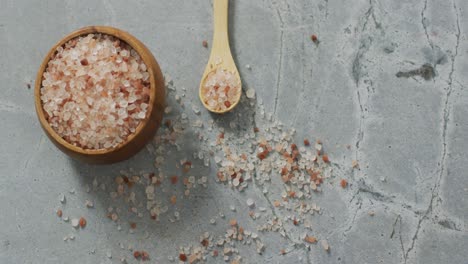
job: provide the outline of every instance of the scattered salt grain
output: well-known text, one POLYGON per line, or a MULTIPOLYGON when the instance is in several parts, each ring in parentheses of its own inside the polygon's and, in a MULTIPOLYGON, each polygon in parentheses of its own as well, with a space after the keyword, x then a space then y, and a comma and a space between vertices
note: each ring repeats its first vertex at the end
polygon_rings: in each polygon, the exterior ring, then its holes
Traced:
POLYGON ((329 251, 330 247, 329 249, 329 245, 327 241, 328 240, 321 240, 321 244, 325 251, 329 251))
POLYGON ((64 204, 66 202, 66 198, 64 194, 61 194, 59 198, 61 203, 64 204))
POLYGON ((246 202, 248 206, 252 208, 253 206, 254 208, 255 203, 253 199, 249 198, 248 198, 246 202))
POLYGON ((315 144, 315 149, 320 152, 322 149, 322 144, 318 142, 315 144))
POLYGON ((238 178, 235 178, 233 181, 233 186, 237 187, 238 185, 239 187, 240 182, 238 178))
POLYGON ((256 98, 255 97, 255 90, 251 88, 248 88, 246 92, 246 94, 247 98, 252 99, 256 98))
POLYGON ((92 202, 88 200, 85 201, 85 206, 88 208, 93 208, 94 206, 93 202, 92 202))
POLYGON ((71 224, 74 228, 78 228, 79 226, 79 220, 78 218, 74 218, 71 220, 71 224))
POLYGON ((200 114, 200 108, 198 106, 192 105, 192 109, 195 114, 198 115, 200 114))

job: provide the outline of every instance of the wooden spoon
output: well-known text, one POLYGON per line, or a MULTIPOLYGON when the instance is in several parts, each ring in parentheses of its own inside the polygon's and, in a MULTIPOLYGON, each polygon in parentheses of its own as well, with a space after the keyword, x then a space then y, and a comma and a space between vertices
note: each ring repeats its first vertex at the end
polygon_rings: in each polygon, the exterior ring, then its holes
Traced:
POLYGON ((238 71, 232 56, 229 43, 228 30, 228 0, 213 0, 214 25, 214 29, 211 53, 210 57, 202 78, 199 89, 199 97, 206 109, 212 112, 220 114, 225 113, 231 110, 239 103, 242 89, 239 72, 238 71), (219 69, 221 69, 234 74, 238 80, 239 86, 236 88, 239 89, 237 96, 230 101, 230 106, 222 110, 213 109, 208 105, 206 103, 202 92, 202 88, 209 74, 219 69))

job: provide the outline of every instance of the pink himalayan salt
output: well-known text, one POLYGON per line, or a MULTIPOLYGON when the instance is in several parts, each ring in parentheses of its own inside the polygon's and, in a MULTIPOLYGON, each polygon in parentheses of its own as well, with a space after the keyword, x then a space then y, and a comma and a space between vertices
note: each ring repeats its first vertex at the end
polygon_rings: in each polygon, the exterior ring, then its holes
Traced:
POLYGON ((204 99, 204 103, 211 109, 216 111, 220 111, 228 109, 237 99, 240 95, 240 81, 234 73, 222 69, 218 69, 208 74, 202 88, 202 94, 204 99))
POLYGON ((126 140, 131 133, 135 132, 138 125, 148 114, 150 86, 148 69, 139 55, 127 44, 112 36, 99 34, 89 34, 89 35, 72 39, 62 46, 57 48, 57 52, 51 59, 43 76, 41 91, 41 98, 46 117, 50 125, 60 136, 73 145, 86 149, 106 149, 115 147, 126 140))

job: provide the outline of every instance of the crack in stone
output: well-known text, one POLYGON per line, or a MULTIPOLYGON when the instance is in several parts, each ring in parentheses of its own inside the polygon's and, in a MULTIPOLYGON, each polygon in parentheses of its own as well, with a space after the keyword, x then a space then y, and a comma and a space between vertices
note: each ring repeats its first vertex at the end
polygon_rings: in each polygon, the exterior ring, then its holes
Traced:
MULTIPOLYGON (((423 222, 424 220, 428 219, 429 214, 432 213, 435 206, 434 203, 437 203, 436 198, 439 198, 439 193, 441 181, 446 168, 445 166, 447 153, 447 131, 448 123, 450 115, 450 101, 452 90, 453 78, 453 74, 455 70, 455 61, 458 54, 458 50, 459 46, 461 30, 459 24, 459 16, 455 2, 453 1, 453 6, 456 16, 456 20, 457 30, 456 37, 457 37, 454 55, 452 55, 451 72, 449 73, 449 77, 443 112, 442 139, 442 152, 441 157, 439 162, 440 166, 439 173, 432 190, 431 197, 428 207, 424 215, 419 219, 416 231, 412 238, 412 242, 407 251, 405 256, 406 260, 413 249, 423 222)), ((422 13, 423 15, 427 4, 427 0, 425 6, 422 13)), ((427 31, 425 27, 426 33, 427 35, 427 31)))
POLYGON ((359 204, 353 216, 350 224, 344 229, 343 234, 345 237, 350 230, 351 230, 355 223, 356 218, 358 213, 362 207, 362 200, 359 196, 358 204, 359 202, 359 204))
POLYGON ((372 38, 369 37, 362 39, 359 47, 355 57, 353 60, 352 65, 352 75, 355 82, 357 88, 359 85, 360 79, 362 74, 361 69, 362 68, 361 61, 366 52, 369 50, 370 46, 372 43, 372 38))
POLYGON ((432 50, 434 49, 432 41, 430 39, 427 28, 426 22, 427 18, 425 17, 425 13, 427 9, 427 4, 428 0, 425 0, 423 8, 421 12, 421 23, 423 27, 428 43, 432 50))
POLYGON ((453 6, 456 14, 456 18, 457 30, 456 36, 457 38, 454 55, 452 55, 451 71, 449 74, 449 78, 446 96, 445 99, 443 113, 442 139, 442 152, 440 162, 440 171, 432 192, 432 195, 428 210, 429 214, 437 204, 437 200, 435 199, 439 197, 440 186, 442 178, 446 170, 447 143, 447 134, 448 124, 450 117, 450 102, 451 96, 453 89, 453 74, 455 70, 455 62, 458 52, 461 31, 460 30, 459 21, 459 17, 456 5, 453 1, 453 6), (436 204, 434 206, 434 201, 436 204))
POLYGON ((423 220, 425 217, 425 215, 418 220, 418 224, 414 235, 413 235, 411 243, 407 250, 405 255, 404 257, 407 261, 410 252, 411 252, 414 247, 416 241, 418 237, 418 234, 422 224, 423 220))
MULTIPOLYGON (((369 36, 360 39, 360 45, 356 54, 352 62, 352 76, 355 83, 356 89, 356 95, 359 107, 359 125, 357 133, 355 146, 356 148, 355 156, 356 160, 359 160, 360 145, 364 137, 364 122, 366 118, 365 108, 361 92, 359 86, 362 74, 362 60, 367 52, 368 52, 373 41, 373 39, 369 36)), ((380 28, 380 24, 378 24, 375 18, 373 2, 372 0, 369 0, 369 8, 364 15, 365 19, 363 25, 361 29, 361 34, 367 30, 368 21, 372 17, 376 26, 376 28, 380 28)), ((351 199, 350 203, 358 196, 358 206, 353 216, 351 221, 345 229, 344 227, 343 235, 350 231, 354 224, 357 215, 362 206, 362 199, 360 196, 360 190, 358 189, 351 199)))
POLYGON ((284 32, 284 23, 283 19, 279 10, 279 8, 276 8, 276 11, 278 19, 280 23, 281 34, 280 35, 280 46, 279 50, 278 67, 276 82, 276 90, 274 108, 274 115, 276 116, 278 100, 279 90, 281 79, 282 62, 283 56, 283 52, 284 32))
MULTIPOLYGON (((367 110, 364 105, 362 92, 360 89, 360 82, 363 75, 363 69, 362 60, 367 52, 368 52, 373 42, 373 38, 369 36, 365 37, 366 38, 361 38, 359 47, 355 57, 352 63, 352 76, 354 80, 356 87, 356 95, 359 106, 360 111, 358 132, 357 133, 355 147, 356 147, 355 158, 357 160, 359 160, 359 156, 360 148, 361 143, 364 138, 364 126, 365 120, 367 116, 366 112, 367 110)), ((374 0, 369 0, 369 6, 368 10, 364 13, 364 20, 363 24, 361 28, 361 34, 368 30, 368 23, 371 18, 373 19, 375 25, 375 29, 380 29, 382 34, 385 32, 382 29, 382 24, 376 20, 376 16, 374 10, 374 0)), ((366 87, 367 93, 367 99, 369 100, 370 95, 370 91, 369 87, 366 87)))
POLYGON ((361 29, 361 31, 364 31, 367 27, 367 26, 369 19, 371 16, 372 9, 373 9, 372 3, 370 0, 370 6, 369 8, 364 15, 365 17, 364 23, 361 29))
POLYGON ((24 174, 28 166, 30 161, 34 156, 35 154, 40 148, 44 142, 44 135, 41 135, 41 136, 38 142, 33 150, 31 155, 28 157, 23 166, 23 167, 22 171, 24 174))
POLYGON ((355 196, 362 194, 369 194, 372 199, 370 200, 378 201, 382 203, 386 203, 396 205, 410 211, 416 215, 420 215, 422 213, 413 209, 412 206, 405 203, 394 200, 397 198, 394 196, 389 196, 380 192, 374 190, 361 179, 358 182, 358 191, 353 196, 353 197, 350 202, 355 198, 355 196))
POLYGON ((354 199, 354 198, 358 196, 360 192, 359 188, 358 191, 354 194, 349 202, 350 205, 354 199))
POLYGON ((407 259, 405 255, 404 242, 403 244, 402 233, 402 219, 400 216, 399 232, 399 239, 402 252, 402 255, 404 259, 404 263, 406 264, 407 259))
MULTIPOLYGON (((374 40, 369 36, 360 40, 361 42, 355 57, 352 63, 352 75, 355 82, 356 88, 356 92, 357 100, 359 105, 360 113, 360 117, 358 131, 355 144, 356 150, 355 159, 359 160, 360 145, 364 137, 364 130, 363 128, 366 117, 365 109, 361 92, 359 88, 360 81, 363 74, 362 71, 362 60, 365 55, 369 50, 374 40)), ((376 29, 381 29, 382 25, 376 19, 374 8, 374 2, 371 0, 369 0, 369 8, 364 15, 365 19, 363 25, 361 29, 361 33, 366 31, 368 22, 372 16, 376 29)), ((366 89, 368 92, 368 100, 370 91, 368 87, 366 89)))
POLYGON ((402 252, 402 257, 404 258, 404 262, 405 264, 407 260, 406 258, 404 246, 402 238, 401 229, 402 231, 402 218, 400 214, 398 214, 397 218, 396 218, 394 223, 392 227, 392 231, 390 237, 392 239, 395 233, 396 224, 399 223, 399 228, 398 232, 400 244, 402 252))
POLYGON ((279 96, 279 90, 281 79, 282 62, 283 54, 283 41, 284 41, 283 37, 284 33, 283 29, 281 29, 280 42, 279 57, 278 62, 278 66, 276 86, 276 91, 274 107, 274 112, 275 116, 276 116, 278 100, 279 96))
POLYGON ((381 201, 390 201, 390 198, 386 197, 382 194, 376 191, 373 191, 369 189, 360 188, 359 191, 363 193, 367 193, 371 195, 374 199, 374 200, 381 201))
POLYGON ((358 181, 358 193, 366 193, 368 194, 376 200, 379 201, 388 201, 393 202, 393 198, 394 200, 395 196, 387 196, 379 192, 374 190, 368 185, 367 185, 365 181, 361 179, 361 180, 358 181))
MULTIPOLYGON (((361 39, 361 42, 355 57, 354 57, 352 65, 352 74, 354 81, 356 85, 356 95, 359 106, 360 113, 359 122, 359 126, 356 138, 356 151, 355 155, 357 160, 359 160, 359 151, 361 143, 364 138, 364 123, 367 116, 366 113, 367 109, 365 109, 361 92, 359 88, 359 84, 363 75, 362 70, 362 60, 371 47, 373 40, 369 35, 368 37, 361 39)), ((384 32, 382 29, 382 24, 376 20, 376 16, 374 10, 374 2, 371 0, 369 0, 369 8, 364 15, 364 22, 361 28, 361 33, 365 32, 368 28, 367 26, 370 18, 372 18, 374 22, 376 29, 380 29, 383 34, 384 32)), ((368 87, 366 87, 367 93, 367 100, 370 96, 370 91, 368 87)))
POLYGON ((361 29, 361 31, 364 31, 367 27, 368 22, 370 18, 372 18, 376 29, 381 29, 382 27, 381 23, 378 22, 375 15, 374 8, 374 2, 371 0, 369 0, 369 8, 364 15, 365 16, 365 20, 363 25, 361 29))
POLYGON ((360 112, 358 132, 357 134, 355 146, 356 148, 356 160, 359 160, 359 152, 361 141, 363 140, 364 136, 363 124, 366 117, 363 104, 361 93, 359 86, 360 78, 362 73, 361 70, 362 66, 361 64, 361 60, 365 54, 369 49, 372 42, 372 39, 369 37, 362 41, 355 58, 354 59, 352 65, 352 73, 356 86, 356 93, 357 99, 359 106, 360 112))

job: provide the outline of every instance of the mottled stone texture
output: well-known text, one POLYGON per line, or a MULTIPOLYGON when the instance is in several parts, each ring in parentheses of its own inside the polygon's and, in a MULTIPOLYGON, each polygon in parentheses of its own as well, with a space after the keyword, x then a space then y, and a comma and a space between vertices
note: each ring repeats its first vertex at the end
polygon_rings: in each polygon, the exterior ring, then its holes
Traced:
MULTIPOLYGON (((278 1, 232 0, 230 7, 231 46, 243 80, 243 88, 255 88, 257 98, 276 119, 297 130, 297 139, 321 139, 335 166, 334 179, 326 184, 316 202, 322 207, 322 215, 310 217, 317 237, 328 239, 331 249, 327 254, 318 244, 309 250, 303 246, 290 246, 304 231, 286 224, 288 238, 283 238, 277 233, 260 233, 267 248, 263 255, 258 255, 253 247, 239 247, 245 263, 468 263, 468 74, 468 2, 464 0, 377 1, 311 0, 278 1), (347 178, 350 186, 344 191, 337 184, 339 178, 347 178), (358 160, 360 170, 351 170, 351 160, 358 160), (318 35, 318 46, 309 39, 312 33, 318 35), (281 256, 278 251, 288 247, 291 253, 281 256)), ((224 225, 209 225, 209 217, 224 209, 227 219, 235 217, 249 229, 255 230, 258 223, 249 218, 245 201, 249 197, 268 209, 267 214, 277 214, 267 198, 276 196, 281 189, 273 187, 266 195, 252 185, 243 194, 214 182, 215 170, 206 168, 194 173, 210 176, 209 186, 179 207, 182 220, 174 224, 143 224, 134 235, 118 231, 104 216, 110 203, 107 192, 87 194, 83 188, 97 175, 105 182, 122 168, 152 168, 152 158, 145 150, 127 162, 109 166, 89 166, 72 161, 61 153, 46 139, 35 117, 32 89, 28 89, 44 56, 50 47, 64 35, 86 25, 110 25, 129 31, 145 43, 157 58, 164 73, 170 75, 178 88, 187 87, 186 100, 198 104, 197 89, 209 52, 201 43, 211 39, 211 1, 92 0, 48 1, 2 0, 0 11, 0 77, 2 81, 2 95, 0 99, 1 142, 0 167, 0 263, 64 263, 113 263, 124 253, 117 243, 132 244, 151 250, 152 262, 167 263, 167 255, 176 255, 178 246, 198 243, 199 235, 208 230, 219 235, 225 231, 224 225), (60 205, 58 196, 73 188, 76 194, 67 196, 66 214, 79 214, 84 211, 84 199, 93 199, 96 208, 87 212, 88 224, 85 230, 78 232, 74 242, 64 243, 61 238, 73 232, 70 224, 58 221, 54 211, 60 205), (237 214, 227 209, 232 203, 239 208, 237 214), (111 260, 105 255, 113 251, 111 260)), ((253 112, 254 107, 235 111, 255 117, 254 124, 261 126, 263 120, 253 112)), ((197 149, 198 143, 188 138, 183 149, 190 153, 197 149)), ((203 112, 204 120, 218 118, 203 112)))

